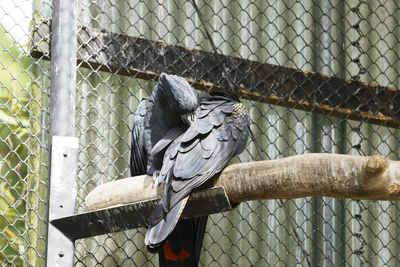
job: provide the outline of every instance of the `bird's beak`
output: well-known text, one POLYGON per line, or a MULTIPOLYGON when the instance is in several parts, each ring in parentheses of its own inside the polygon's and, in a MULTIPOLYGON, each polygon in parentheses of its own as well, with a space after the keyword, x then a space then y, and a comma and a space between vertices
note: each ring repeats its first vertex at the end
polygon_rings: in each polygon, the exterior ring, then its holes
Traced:
POLYGON ((189 126, 193 123, 195 119, 194 114, 195 113, 186 113, 182 115, 181 114, 181 118, 184 123, 189 126))

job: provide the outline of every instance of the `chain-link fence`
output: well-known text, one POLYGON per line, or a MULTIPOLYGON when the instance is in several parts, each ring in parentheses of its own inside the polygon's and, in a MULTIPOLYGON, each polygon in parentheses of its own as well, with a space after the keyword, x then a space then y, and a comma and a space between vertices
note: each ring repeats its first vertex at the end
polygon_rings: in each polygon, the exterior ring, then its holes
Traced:
MULTIPOLYGON (((93 188, 109 181, 129 176, 130 133, 135 110, 141 98, 150 94, 161 71, 186 77, 199 90, 231 90, 239 94, 250 113, 255 140, 249 141, 246 151, 233 161, 238 162, 272 159, 313 152, 371 155, 379 154, 394 160, 400 160, 400 94, 398 90, 400 86, 400 5, 396 0, 334 1, 271 1, 253 0, 231 1, 156 1, 77 0, 78 38, 77 58, 76 135, 80 140, 77 212, 87 211, 83 200, 93 188)), ((0 98, 0 165, 1 169, 0 200, 1 216, 0 227, 0 261, 7 266, 43 266, 45 262, 48 163, 49 43, 51 15, 51 0, 14 0, 0 5, 0 98)), ((309 197, 290 200, 253 201, 240 204, 234 211, 209 216, 200 262, 200 266, 334 266, 352 265, 400 266, 400 225, 397 219, 400 214, 399 204, 395 202, 361 201, 323 197, 309 197)), ((147 252, 143 242, 145 229, 138 229, 75 241, 75 266, 128 266, 157 265, 158 257, 147 252)))
POLYGON ((1 1, 0 6, 0 213, 0 258, 1 266, 25 266, 30 265, 43 266, 45 261, 45 255, 47 220, 47 181, 48 163, 47 132, 48 126, 47 112, 49 79, 48 75, 49 63, 38 58, 33 58, 29 53, 29 47, 31 43, 30 24, 37 13, 32 1, 22 0, 14 1, 1 1))

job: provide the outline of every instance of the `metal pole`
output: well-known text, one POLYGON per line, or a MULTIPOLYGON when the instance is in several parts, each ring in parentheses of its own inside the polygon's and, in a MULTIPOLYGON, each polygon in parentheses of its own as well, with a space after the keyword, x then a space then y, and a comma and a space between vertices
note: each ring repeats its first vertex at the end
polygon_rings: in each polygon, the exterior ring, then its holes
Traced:
POLYGON ((50 136, 73 136, 75 124, 75 97, 76 75, 76 29, 75 6, 75 0, 53 0, 52 12, 51 35, 51 75, 50 110, 50 136))
POLYGON ((76 181, 78 166, 79 138, 73 137, 75 125, 75 97, 76 75, 76 31, 75 0, 52 0, 51 54, 51 75, 50 98, 50 144, 51 152, 49 174, 49 219, 47 241, 47 267, 60 266, 73 266, 74 254, 74 242, 62 232, 53 226, 52 221, 58 218, 73 215, 75 211, 75 206, 77 191, 76 181))

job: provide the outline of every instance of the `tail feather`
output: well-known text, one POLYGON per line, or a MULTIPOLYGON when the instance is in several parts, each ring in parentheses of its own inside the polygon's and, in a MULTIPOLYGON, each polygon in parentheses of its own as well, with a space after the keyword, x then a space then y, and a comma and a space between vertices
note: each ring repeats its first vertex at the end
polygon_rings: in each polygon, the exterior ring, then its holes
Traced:
POLYGON ((180 220, 173 231, 169 236, 163 248, 159 252, 159 267, 197 267, 199 264, 200 256, 205 228, 207 220, 207 216, 184 220, 180 220))
POLYGON ((197 221, 196 228, 196 237, 194 241, 195 245, 194 249, 195 253, 196 266, 200 265, 199 264, 200 259, 201 249, 203 246, 203 242, 204 234, 206 231, 206 227, 208 216, 204 216, 194 219, 197 221))
POLYGON ((149 251, 154 253, 157 252, 166 241, 168 236, 172 232, 176 225, 188 200, 189 196, 187 196, 176 204, 168 213, 166 213, 164 218, 154 225, 150 224, 149 228, 146 234, 145 243, 149 251))
POLYGON ((201 249, 202 247, 205 230, 207 222, 208 216, 201 216, 203 217, 196 218, 197 222, 196 229, 196 237, 194 243, 195 241, 195 248, 196 266, 198 265, 201 253, 201 249))

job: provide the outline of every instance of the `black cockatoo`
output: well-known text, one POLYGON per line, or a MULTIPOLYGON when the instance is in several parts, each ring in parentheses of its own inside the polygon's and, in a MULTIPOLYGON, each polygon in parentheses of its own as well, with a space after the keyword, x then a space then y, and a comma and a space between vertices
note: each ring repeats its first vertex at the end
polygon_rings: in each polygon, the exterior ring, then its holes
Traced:
MULTIPOLYGON (((174 255, 180 260, 180 266, 197 266, 199 258, 199 251, 195 254, 194 261, 186 261, 192 255, 185 249, 178 247, 173 247, 172 241, 176 239, 188 246, 199 246, 195 244, 186 244, 189 238, 196 237, 196 232, 186 232, 171 238, 175 234, 171 234, 175 227, 185 206, 191 192, 203 184, 224 168, 234 156, 242 152, 246 145, 250 129, 250 120, 246 110, 236 97, 225 94, 213 95, 201 100, 200 105, 196 110, 193 121, 189 128, 175 140, 168 138, 160 140, 153 149, 151 153, 156 154, 168 147, 165 153, 158 183, 165 181, 164 192, 158 205, 152 213, 149 219, 149 227, 145 239, 145 243, 150 250, 156 251, 164 245, 162 252, 174 255)), ((181 220, 178 224, 186 222, 181 220)), ((202 217, 198 223, 201 224, 202 217)))
POLYGON ((158 83, 150 96, 142 99, 136 111, 132 133, 130 163, 131 176, 146 174, 153 175, 153 172, 161 169, 164 151, 152 155, 151 151, 155 144, 162 139, 165 140, 169 139, 173 140, 188 128, 182 119, 183 115, 193 113, 199 105, 199 96, 196 91, 192 88, 184 78, 173 75, 162 73, 158 83))
MULTIPOLYGON (((198 94, 188 83, 184 78, 173 75, 168 75, 164 73, 160 75, 159 81, 150 97, 142 99, 136 111, 132 134, 130 166, 132 176, 146 174, 152 174, 161 169, 162 162, 165 149, 161 149, 156 153, 151 154, 151 151, 156 143, 160 146, 166 147, 180 135, 188 129, 189 125, 186 115, 194 112, 199 105, 199 101, 202 96, 198 94)), ((174 266, 180 263, 182 258, 191 266, 195 266, 197 261, 195 256, 200 254, 201 246, 207 217, 180 221, 174 232, 170 236, 170 241, 166 247, 160 251, 159 257, 160 266, 174 266), (189 233, 185 239, 185 244, 180 241, 181 233, 189 233), (174 254, 175 248, 178 248, 180 253, 174 254)))

